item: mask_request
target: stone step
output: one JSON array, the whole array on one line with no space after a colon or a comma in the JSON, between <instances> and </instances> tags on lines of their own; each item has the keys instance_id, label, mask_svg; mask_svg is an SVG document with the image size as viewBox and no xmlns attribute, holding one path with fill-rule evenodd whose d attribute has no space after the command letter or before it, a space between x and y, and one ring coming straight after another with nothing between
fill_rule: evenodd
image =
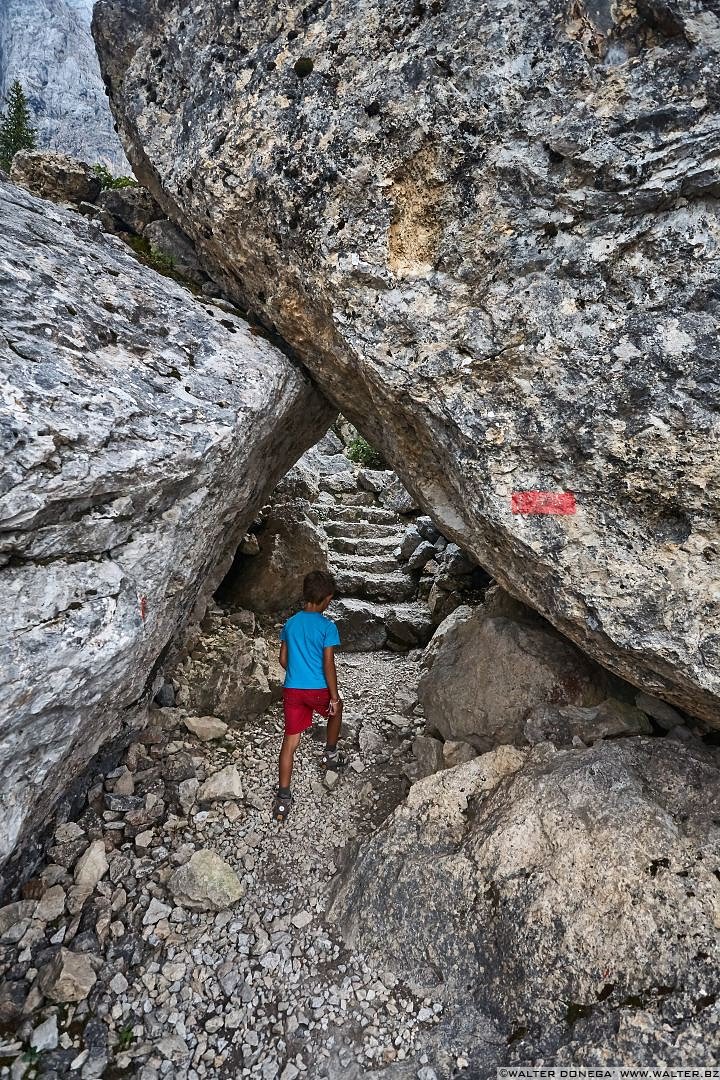
<instances>
[{"instance_id":1,"label":"stone step","mask_svg":"<svg viewBox=\"0 0 720 1080\"><path fill-rule=\"evenodd\" d=\"M386 646L388 636L385 624L385 609L381 605L348 597L334 600L327 611L337 624L341 642L341 649L346 652L362 652L382 649Z\"/></svg>"},{"instance_id":2,"label":"stone step","mask_svg":"<svg viewBox=\"0 0 720 1080\"><path fill-rule=\"evenodd\" d=\"M383 604L371 601L348 598L334 601L328 611L337 623L341 638L343 651L351 652L370 651L389 647L405 649L424 646L431 638L434 628L431 616L426 604L422 601L391 604Z\"/></svg>"},{"instance_id":3,"label":"stone step","mask_svg":"<svg viewBox=\"0 0 720 1080\"><path fill-rule=\"evenodd\" d=\"M400 546L400 537L396 536L375 538L364 538L328 537L330 552L362 556L381 556L392 555Z\"/></svg>"},{"instance_id":4,"label":"stone step","mask_svg":"<svg viewBox=\"0 0 720 1080\"><path fill-rule=\"evenodd\" d=\"M364 521L333 521L326 523L322 526L329 537L340 537L348 539L377 538L386 538L392 536L398 546L404 534L395 526L387 524L380 524Z\"/></svg>"},{"instance_id":5,"label":"stone step","mask_svg":"<svg viewBox=\"0 0 720 1080\"><path fill-rule=\"evenodd\" d=\"M389 638L394 641L406 647L414 647L426 645L432 637L435 629L431 613L425 601L419 600L408 603L389 605L385 608L384 619Z\"/></svg>"},{"instance_id":6,"label":"stone step","mask_svg":"<svg viewBox=\"0 0 720 1080\"><path fill-rule=\"evenodd\" d=\"M341 596L357 598L365 600L402 601L414 599L417 593L417 581L409 575L399 571L386 574L368 574L342 569L335 572L338 590Z\"/></svg>"},{"instance_id":7,"label":"stone step","mask_svg":"<svg viewBox=\"0 0 720 1080\"><path fill-rule=\"evenodd\" d=\"M345 571L355 571L360 573L375 574L373 575L392 573L400 569L400 565L392 550L383 555L375 553L371 555L336 553L331 553L331 571L335 574Z\"/></svg>"},{"instance_id":8,"label":"stone step","mask_svg":"<svg viewBox=\"0 0 720 1080\"><path fill-rule=\"evenodd\" d=\"M364 491L355 491L357 492L342 493L336 496L340 503L348 506L352 508L370 508L374 506L375 502L375 498L372 493Z\"/></svg>"},{"instance_id":9,"label":"stone step","mask_svg":"<svg viewBox=\"0 0 720 1080\"><path fill-rule=\"evenodd\" d=\"M332 505L320 503L315 503L313 509L321 521L334 522L342 521L349 522L367 521L381 524L396 523L399 530L404 530L405 526L395 513L382 507L372 506L345 506L337 504Z\"/></svg>"}]
</instances>

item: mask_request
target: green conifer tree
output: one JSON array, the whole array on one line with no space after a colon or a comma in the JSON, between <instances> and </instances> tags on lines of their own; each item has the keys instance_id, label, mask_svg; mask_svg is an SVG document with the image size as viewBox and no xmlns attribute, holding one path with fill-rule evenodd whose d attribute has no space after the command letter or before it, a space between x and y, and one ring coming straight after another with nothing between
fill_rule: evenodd
<instances>
[{"instance_id":1,"label":"green conifer tree","mask_svg":"<svg viewBox=\"0 0 720 1080\"><path fill-rule=\"evenodd\" d=\"M20 149L33 149L37 146L36 131L31 122L31 113L23 90L19 81L15 80L8 94L7 105L4 113L0 114L0 165L8 171L14 156Z\"/></svg>"}]
</instances>

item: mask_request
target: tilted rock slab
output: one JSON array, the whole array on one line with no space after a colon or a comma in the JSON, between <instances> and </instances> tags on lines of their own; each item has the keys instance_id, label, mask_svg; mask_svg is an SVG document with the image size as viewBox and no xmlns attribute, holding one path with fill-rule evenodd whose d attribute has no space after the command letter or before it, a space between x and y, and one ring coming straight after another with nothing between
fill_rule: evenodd
<instances>
[{"instance_id":1,"label":"tilted rock slab","mask_svg":"<svg viewBox=\"0 0 720 1080\"><path fill-rule=\"evenodd\" d=\"M276 481L331 420L327 405L296 367L240 319L138 263L117 239L105 236L80 217L43 202L13 186L0 184L0 453L3 463L0 491L0 564L3 582L0 615L0 753L4 776L0 796L0 864L24 831L40 819L103 742L137 721L158 669L194 610L200 615L247 526Z\"/></svg>"},{"instance_id":2,"label":"tilted rock slab","mask_svg":"<svg viewBox=\"0 0 720 1080\"><path fill-rule=\"evenodd\" d=\"M720 692L718 417L720 376L716 327L718 150L715 81L720 73L720 18L693 0L646 0L618 5L550 0L440 0L414 5L404 0L341 0L331 5L255 0L188 5L180 0L103 0L95 7L94 32L116 119L136 173L227 279L227 285L280 331L346 415L378 446L446 534L595 658L642 687L718 725ZM511 494L528 490L576 493L575 515L512 515Z\"/></svg>"},{"instance_id":3,"label":"tilted rock slab","mask_svg":"<svg viewBox=\"0 0 720 1080\"><path fill-rule=\"evenodd\" d=\"M652 1037L643 1052L644 1036L636 1027L631 1061L641 1052L668 1061L658 1050L667 1034L677 1060L691 1060L681 1037L690 1021L703 1027L711 1043L719 1028L709 1009L720 989L720 912L716 877L720 852L720 755L698 743L692 748L662 739L638 736L601 743L589 750L556 750L547 743L529 750L505 746L413 784L407 799L347 865L329 917L340 924L349 943L388 966L412 986L429 987L443 981L447 999L494 1018L506 1035L523 1028L531 1039L547 1037L546 1051L571 1038L577 1015L606 1016L607 1023L587 1037L607 1062L622 1044L616 1035L626 1007L637 1020L637 1005L647 1010L646 1022Z\"/></svg>"}]
</instances>

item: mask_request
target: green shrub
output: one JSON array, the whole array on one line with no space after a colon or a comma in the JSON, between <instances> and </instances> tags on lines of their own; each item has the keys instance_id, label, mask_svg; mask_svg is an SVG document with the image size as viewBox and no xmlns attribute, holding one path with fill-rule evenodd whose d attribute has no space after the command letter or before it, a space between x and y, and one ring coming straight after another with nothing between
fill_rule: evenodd
<instances>
[{"instance_id":1,"label":"green shrub","mask_svg":"<svg viewBox=\"0 0 720 1080\"><path fill-rule=\"evenodd\" d=\"M168 276L177 276L176 262L173 257L160 251L149 243L147 239L139 236L126 236L125 241L142 261L151 266L159 272Z\"/></svg>"},{"instance_id":2,"label":"green shrub","mask_svg":"<svg viewBox=\"0 0 720 1080\"><path fill-rule=\"evenodd\" d=\"M137 182L134 178L125 175L115 177L104 164L98 164L93 167L93 171L100 180L101 186L103 190L124 188L129 187L138 186Z\"/></svg>"},{"instance_id":3,"label":"green shrub","mask_svg":"<svg viewBox=\"0 0 720 1080\"><path fill-rule=\"evenodd\" d=\"M171 256L160 251L152 246L150 246L148 259L152 266L160 272L164 274L172 274L177 272L177 267L176 260Z\"/></svg>"},{"instance_id":4,"label":"green shrub","mask_svg":"<svg viewBox=\"0 0 720 1080\"><path fill-rule=\"evenodd\" d=\"M381 453L371 445L368 441L358 434L349 443L347 449L347 456L354 462L370 469L382 469L386 467L385 461Z\"/></svg>"},{"instance_id":5,"label":"green shrub","mask_svg":"<svg viewBox=\"0 0 720 1080\"><path fill-rule=\"evenodd\" d=\"M132 1027L128 1025L119 1031L117 1040L117 1044L120 1050L127 1050L134 1043L135 1039Z\"/></svg>"}]
</instances>

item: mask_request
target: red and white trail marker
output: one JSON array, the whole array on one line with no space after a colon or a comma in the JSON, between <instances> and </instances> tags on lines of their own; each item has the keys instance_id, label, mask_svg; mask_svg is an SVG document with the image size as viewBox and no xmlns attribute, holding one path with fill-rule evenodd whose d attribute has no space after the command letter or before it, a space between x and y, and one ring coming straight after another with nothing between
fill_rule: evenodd
<instances>
[{"instance_id":1,"label":"red and white trail marker","mask_svg":"<svg viewBox=\"0 0 720 1080\"><path fill-rule=\"evenodd\" d=\"M570 492L528 491L518 491L511 494L511 509L513 514L530 515L542 514L563 515L571 515L576 513L577 506L574 494Z\"/></svg>"}]
</instances>

